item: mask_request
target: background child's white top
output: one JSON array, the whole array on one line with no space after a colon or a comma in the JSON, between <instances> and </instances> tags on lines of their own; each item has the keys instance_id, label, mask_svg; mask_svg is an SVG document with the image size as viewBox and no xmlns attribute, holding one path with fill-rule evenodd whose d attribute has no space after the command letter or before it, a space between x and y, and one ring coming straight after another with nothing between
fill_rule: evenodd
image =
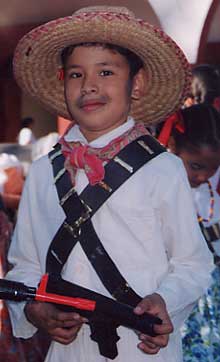
<instances>
[{"instance_id":1,"label":"background child's white top","mask_svg":"<svg viewBox=\"0 0 220 362\"><path fill-rule=\"evenodd\" d=\"M35 143L36 141L36 139L34 135L32 130L30 128L26 127L25 127L21 129L18 135L18 144L22 145L26 145Z\"/></svg>"},{"instance_id":2,"label":"background child's white top","mask_svg":"<svg viewBox=\"0 0 220 362\"><path fill-rule=\"evenodd\" d=\"M201 217L208 219L208 218L210 211L210 193L207 182L203 184L198 187L199 188L192 189L196 209ZM206 227L212 226L214 224L219 224L220 227L220 196L217 191L217 188L220 176L220 167L219 167L216 172L209 180L210 181L214 196L214 208L213 216L209 222L203 222L203 225ZM218 256L219 254L220 257L220 237L215 239L219 241L216 241L212 244Z\"/></svg>"}]
</instances>

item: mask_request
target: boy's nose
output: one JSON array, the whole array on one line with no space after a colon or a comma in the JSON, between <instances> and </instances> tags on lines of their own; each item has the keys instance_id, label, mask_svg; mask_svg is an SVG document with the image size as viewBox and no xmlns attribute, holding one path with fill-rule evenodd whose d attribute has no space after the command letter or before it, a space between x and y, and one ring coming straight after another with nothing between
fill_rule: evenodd
<instances>
[{"instance_id":1,"label":"boy's nose","mask_svg":"<svg viewBox=\"0 0 220 362\"><path fill-rule=\"evenodd\" d=\"M85 80L84 78L84 81L82 85L81 90L82 95L84 95L97 92L98 88L97 83L93 80L95 79L90 78L86 78Z\"/></svg>"}]
</instances>

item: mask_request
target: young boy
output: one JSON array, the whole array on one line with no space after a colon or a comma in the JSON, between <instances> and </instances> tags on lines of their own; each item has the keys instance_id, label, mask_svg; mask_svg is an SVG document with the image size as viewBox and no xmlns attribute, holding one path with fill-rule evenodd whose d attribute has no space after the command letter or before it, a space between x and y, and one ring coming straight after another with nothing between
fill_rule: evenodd
<instances>
[{"instance_id":1,"label":"young boy","mask_svg":"<svg viewBox=\"0 0 220 362\"><path fill-rule=\"evenodd\" d=\"M135 306L134 313L141 314L148 312L161 318L164 324L155 326L156 337L136 333L126 327L119 327L118 355L115 360L119 362L165 361L174 362L181 361L181 344L179 328L191 310L192 306L209 284L212 259L197 224L189 187L183 166L178 158L160 149L160 154L153 158L155 143L144 127L155 123L179 107L186 94L190 79L188 64L183 54L173 41L159 30L141 20L137 20L127 9L103 6L81 9L71 17L55 20L34 30L20 41L16 51L14 61L15 75L19 84L43 104L66 118L74 120L74 124L60 141L61 149L35 162L31 167L21 201L17 224L8 259L15 266L7 276L33 286L37 285L45 270L61 272L63 278L100 293ZM48 332L53 340L45 361L103 362L110 360L100 355L97 344L90 339L90 330L83 317L75 313L61 312L53 306L45 303L34 302L25 304L10 304L14 335L25 338L32 336L39 327ZM86 211L71 227L65 208L73 194L77 203L81 198ZM137 163L136 152L148 155L151 159L134 172ZM59 186L66 174L71 182L71 188L64 195ZM71 234L73 244L63 261L63 254L66 250L64 235ZM65 156L64 168L53 174L53 169L56 159ZM125 174L126 181L113 193L114 184ZM94 209L102 194L108 195L95 213ZM71 203L68 212L75 212L76 204ZM88 187L86 203L83 198ZM59 227L64 234L59 238Z\"/></svg>"}]
</instances>

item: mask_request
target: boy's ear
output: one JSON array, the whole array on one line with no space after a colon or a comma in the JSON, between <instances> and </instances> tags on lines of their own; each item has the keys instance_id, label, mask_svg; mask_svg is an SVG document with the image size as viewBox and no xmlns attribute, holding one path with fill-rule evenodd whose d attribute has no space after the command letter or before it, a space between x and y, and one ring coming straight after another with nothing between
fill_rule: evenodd
<instances>
[{"instance_id":1,"label":"boy's ear","mask_svg":"<svg viewBox=\"0 0 220 362\"><path fill-rule=\"evenodd\" d=\"M147 78L145 70L142 67L135 76L134 76L132 84L132 88L131 97L133 100L137 100L141 98L144 94L146 91L147 82Z\"/></svg>"},{"instance_id":2,"label":"boy's ear","mask_svg":"<svg viewBox=\"0 0 220 362\"><path fill-rule=\"evenodd\" d=\"M168 141L168 145L167 143L168 148L172 153L176 154L176 144L174 139L173 136L170 136L169 140Z\"/></svg>"}]
</instances>

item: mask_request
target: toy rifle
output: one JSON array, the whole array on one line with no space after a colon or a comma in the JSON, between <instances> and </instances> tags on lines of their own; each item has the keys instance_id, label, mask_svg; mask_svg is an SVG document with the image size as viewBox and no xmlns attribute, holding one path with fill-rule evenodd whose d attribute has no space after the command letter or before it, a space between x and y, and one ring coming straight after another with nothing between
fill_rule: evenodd
<instances>
[{"instance_id":1,"label":"toy rifle","mask_svg":"<svg viewBox=\"0 0 220 362\"><path fill-rule=\"evenodd\" d=\"M0 279L0 299L11 300L18 302L32 300L51 303L55 304L64 311L73 311L88 319L91 331L91 339L98 343L100 354L113 360L118 354L116 342L121 338L117 335L116 329L121 325L151 336L155 336L154 328L154 324L162 324L161 319L147 313L140 315L134 314L133 307L126 304L120 303L112 299L62 279L60 275L54 274L44 274L40 282L38 288L30 287L18 282Z\"/></svg>"}]
</instances>

